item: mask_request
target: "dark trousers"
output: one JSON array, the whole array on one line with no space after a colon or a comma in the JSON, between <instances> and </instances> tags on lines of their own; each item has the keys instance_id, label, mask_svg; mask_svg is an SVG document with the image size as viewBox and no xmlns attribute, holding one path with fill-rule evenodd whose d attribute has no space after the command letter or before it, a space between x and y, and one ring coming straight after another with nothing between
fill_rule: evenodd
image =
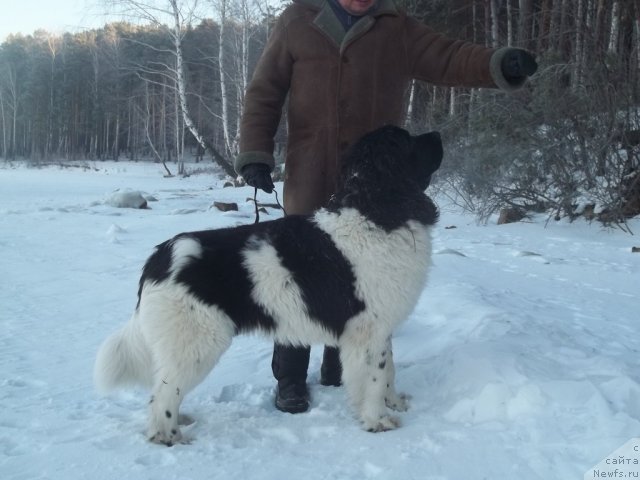
<instances>
[{"instance_id":1,"label":"dark trousers","mask_svg":"<svg viewBox=\"0 0 640 480\"><path fill-rule=\"evenodd\" d=\"M310 347L295 347L279 344L275 344L272 360L272 369L274 377L279 381L306 382L310 356ZM341 367L338 348L325 346L321 370L321 378L330 383L339 383L341 376Z\"/></svg>"}]
</instances>

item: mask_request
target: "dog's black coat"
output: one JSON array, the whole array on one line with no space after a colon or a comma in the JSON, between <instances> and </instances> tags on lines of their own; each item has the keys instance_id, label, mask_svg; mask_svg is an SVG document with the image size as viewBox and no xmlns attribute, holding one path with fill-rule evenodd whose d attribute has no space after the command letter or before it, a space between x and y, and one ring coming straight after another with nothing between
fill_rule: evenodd
<instances>
[{"instance_id":1,"label":"dog's black coat","mask_svg":"<svg viewBox=\"0 0 640 480\"><path fill-rule=\"evenodd\" d=\"M300 287L310 315L324 326L339 336L347 320L363 310L364 305L355 293L355 279L352 266L336 247L327 234L310 221L310 216L292 215L278 220L238 227L181 234L159 245L145 265L141 276L138 294L139 299L145 282L161 282L170 277L172 249L174 243L183 238L192 238L198 241L204 250L200 261L188 263L177 275L175 281L182 284L195 296L206 304L218 306L233 320L239 332L261 329L268 332L274 329L274 320L253 301L250 295L252 284L249 273L243 263L242 251L257 246L264 240L275 248L283 266L290 271L296 284Z\"/></svg>"}]
</instances>

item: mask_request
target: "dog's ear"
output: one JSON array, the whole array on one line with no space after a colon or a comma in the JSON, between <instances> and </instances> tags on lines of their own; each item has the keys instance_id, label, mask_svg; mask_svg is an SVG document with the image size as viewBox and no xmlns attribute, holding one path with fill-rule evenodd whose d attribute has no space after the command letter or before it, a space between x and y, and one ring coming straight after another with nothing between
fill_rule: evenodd
<instances>
[{"instance_id":1,"label":"dog's ear","mask_svg":"<svg viewBox=\"0 0 640 480\"><path fill-rule=\"evenodd\" d=\"M410 157L410 164L414 173L413 176L417 182L421 189L425 190L430 184L432 174L436 172L441 164L443 156L443 150L441 138L439 132L434 132L436 131L412 137L412 143Z\"/></svg>"},{"instance_id":2,"label":"dog's ear","mask_svg":"<svg viewBox=\"0 0 640 480\"><path fill-rule=\"evenodd\" d=\"M426 169L425 173L430 176L440 168L443 156L443 149L441 137L439 132L434 131L415 137L414 151L417 153L418 159Z\"/></svg>"}]
</instances>

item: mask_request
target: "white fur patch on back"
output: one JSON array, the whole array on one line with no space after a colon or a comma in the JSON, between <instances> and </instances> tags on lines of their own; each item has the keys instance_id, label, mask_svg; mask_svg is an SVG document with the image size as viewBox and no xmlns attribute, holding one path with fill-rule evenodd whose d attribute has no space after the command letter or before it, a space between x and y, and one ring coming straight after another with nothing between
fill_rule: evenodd
<instances>
[{"instance_id":1,"label":"white fur patch on back","mask_svg":"<svg viewBox=\"0 0 640 480\"><path fill-rule=\"evenodd\" d=\"M307 345L314 343L335 344L337 338L318 322L311 319L300 288L293 278L293 274L283 266L275 248L265 240L252 239L247 243L251 246L243 251L244 265L247 269L253 285L251 295L253 300L269 315L275 320L276 325L275 338L282 343L290 343L296 345Z\"/></svg>"},{"instance_id":2,"label":"white fur patch on back","mask_svg":"<svg viewBox=\"0 0 640 480\"><path fill-rule=\"evenodd\" d=\"M199 241L191 237L181 237L173 242L172 249L172 264L170 270L173 275L194 259L198 259L202 257L202 247Z\"/></svg>"}]
</instances>

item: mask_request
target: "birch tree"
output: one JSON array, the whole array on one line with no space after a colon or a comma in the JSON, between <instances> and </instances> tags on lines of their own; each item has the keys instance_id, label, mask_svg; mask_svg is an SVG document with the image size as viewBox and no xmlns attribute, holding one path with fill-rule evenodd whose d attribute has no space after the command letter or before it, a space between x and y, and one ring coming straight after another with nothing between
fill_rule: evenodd
<instances>
[{"instance_id":1,"label":"birch tree","mask_svg":"<svg viewBox=\"0 0 640 480\"><path fill-rule=\"evenodd\" d=\"M532 0L519 0L518 36L518 46L528 49L531 49L531 24L533 8L533 4Z\"/></svg>"},{"instance_id":2,"label":"birch tree","mask_svg":"<svg viewBox=\"0 0 640 480\"><path fill-rule=\"evenodd\" d=\"M5 107L4 96L3 92L2 85L0 85L0 121L2 125L2 147L0 151L0 156L6 159L7 155L7 123L5 111Z\"/></svg>"},{"instance_id":3,"label":"birch tree","mask_svg":"<svg viewBox=\"0 0 640 480\"><path fill-rule=\"evenodd\" d=\"M19 105L20 101L19 96L19 88L16 69L10 65L5 70L6 103L11 115L9 122L10 141L9 145L8 154L12 159L16 159L17 149L17 121Z\"/></svg>"},{"instance_id":4,"label":"birch tree","mask_svg":"<svg viewBox=\"0 0 640 480\"><path fill-rule=\"evenodd\" d=\"M248 0L239 0L241 33L239 45L240 54L236 57L240 63L237 67L239 74L239 79L236 98L238 115L240 115L244 106L244 100L249 81L249 63L250 41L256 30L254 27L257 23L254 11L250 8ZM240 124L239 119L236 123L236 148L240 132Z\"/></svg>"},{"instance_id":5,"label":"birch tree","mask_svg":"<svg viewBox=\"0 0 640 480\"><path fill-rule=\"evenodd\" d=\"M186 82L184 70L184 63L182 48L182 39L185 31L183 27L184 23L183 14L178 4L178 0L169 0L172 10L174 22L173 39L175 47L176 63L176 76L177 88L183 120L188 129L197 141L199 145L211 154L215 160L224 170L228 175L234 177L235 173L232 163L213 147L213 145L202 136L190 116L186 96ZM193 10L189 10L189 16L193 15Z\"/></svg>"},{"instance_id":6,"label":"birch tree","mask_svg":"<svg viewBox=\"0 0 640 480\"><path fill-rule=\"evenodd\" d=\"M221 95L221 121L225 145L229 155L234 156L238 153L239 132L240 124L239 118L243 109L245 93L249 82L249 59L250 41L256 30L255 26L257 22L255 12L251 7L248 0L215 0L211 2L215 16L219 17L220 25L218 39L218 56L217 61L218 77Z\"/></svg>"},{"instance_id":7,"label":"birch tree","mask_svg":"<svg viewBox=\"0 0 640 480\"><path fill-rule=\"evenodd\" d=\"M489 0L490 8L490 13L491 25L490 36L491 40L490 44L492 48L498 48L499 44L499 15L498 0Z\"/></svg>"},{"instance_id":8,"label":"birch tree","mask_svg":"<svg viewBox=\"0 0 640 480\"><path fill-rule=\"evenodd\" d=\"M506 10L507 32L507 46L513 46L514 42L513 14L512 9L512 5L511 0L506 0Z\"/></svg>"},{"instance_id":9,"label":"birch tree","mask_svg":"<svg viewBox=\"0 0 640 480\"><path fill-rule=\"evenodd\" d=\"M576 0L574 6L575 7L574 16L576 20L575 37L575 46L573 54L573 62L572 85L574 89L578 88L582 82L582 74L583 58L585 50L585 8L584 0Z\"/></svg>"},{"instance_id":10,"label":"birch tree","mask_svg":"<svg viewBox=\"0 0 640 480\"><path fill-rule=\"evenodd\" d=\"M638 100L638 96L640 96L640 85L639 87L640 79L640 5L636 4L635 8L634 33L634 38L635 60L635 68L632 73L631 79L632 85L635 85L635 90L636 100Z\"/></svg>"},{"instance_id":11,"label":"birch tree","mask_svg":"<svg viewBox=\"0 0 640 480\"><path fill-rule=\"evenodd\" d=\"M230 130L229 105L228 78L225 67L226 59L225 37L227 20L227 0L218 0L220 23L219 34L218 65L219 80L221 94L222 126L225 145L228 152L233 152L235 149L233 145L234 141L231 137Z\"/></svg>"},{"instance_id":12,"label":"birch tree","mask_svg":"<svg viewBox=\"0 0 640 480\"><path fill-rule=\"evenodd\" d=\"M559 47L559 43L558 39L560 35L560 25L562 9L565 0L553 0L551 8L550 18L549 35L549 40L548 44L551 51L557 51Z\"/></svg>"},{"instance_id":13,"label":"birch tree","mask_svg":"<svg viewBox=\"0 0 640 480\"><path fill-rule=\"evenodd\" d=\"M613 0L611 19L609 40L608 43L608 52L612 54L616 52L618 43L620 28L620 4L619 0Z\"/></svg>"},{"instance_id":14,"label":"birch tree","mask_svg":"<svg viewBox=\"0 0 640 480\"><path fill-rule=\"evenodd\" d=\"M161 29L165 29L165 21L170 25L166 30L172 44L171 54L174 60L173 64L167 64L155 65L155 73L160 73L173 80L171 87L175 90L180 110L181 117L186 127L200 146L211 155L215 162L230 176L236 176L232 163L226 156L222 154L201 134L190 113L188 102L183 49L183 41L186 29L197 17L197 0L162 0L145 2L134 0L117 0L115 4L121 12L130 15L134 15Z\"/></svg>"},{"instance_id":15,"label":"birch tree","mask_svg":"<svg viewBox=\"0 0 640 480\"><path fill-rule=\"evenodd\" d=\"M410 129L412 125L413 113L415 99L416 81L412 79L407 103L407 107L404 124L405 128Z\"/></svg>"}]
</instances>

